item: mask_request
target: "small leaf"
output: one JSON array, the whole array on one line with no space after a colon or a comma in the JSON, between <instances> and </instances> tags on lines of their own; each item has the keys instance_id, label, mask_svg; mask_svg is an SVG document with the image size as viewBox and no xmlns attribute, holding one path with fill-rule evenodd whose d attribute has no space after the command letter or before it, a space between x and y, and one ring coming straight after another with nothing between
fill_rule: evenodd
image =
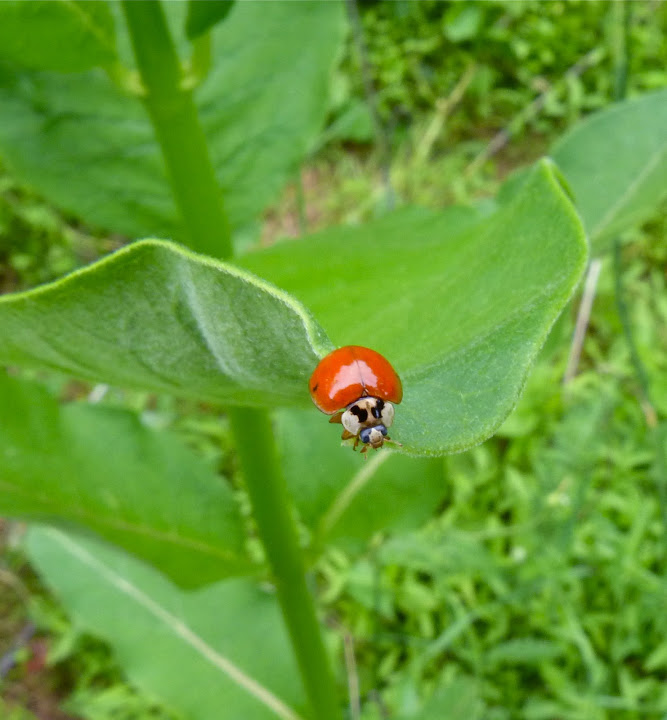
<instances>
[{"instance_id":1,"label":"small leaf","mask_svg":"<svg viewBox=\"0 0 667 720\"><path fill-rule=\"evenodd\" d=\"M211 33L212 67L194 95L233 231L250 226L268 203L274 200L318 135L328 108L328 83L344 37L345 17L342 3L241 2ZM0 153L14 176L31 185L55 204L94 224L134 238L154 236L181 239L186 237L174 205L162 158L148 116L139 98L124 93L100 72L64 76L48 73L8 71L0 75ZM119 45L128 45L128 39L119 27ZM86 1L86 8L98 4ZM213 4L200 0L197 5Z\"/></svg>"},{"instance_id":2,"label":"small leaf","mask_svg":"<svg viewBox=\"0 0 667 720\"><path fill-rule=\"evenodd\" d=\"M534 665L545 661L554 659L563 654L560 647L554 643L544 639L528 637L515 638L499 644L492 648L486 655L486 661L492 665L503 664L523 664Z\"/></svg>"},{"instance_id":3,"label":"small leaf","mask_svg":"<svg viewBox=\"0 0 667 720\"><path fill-rule=\"evenodd\" d=\"M186 21L186 33L189 39L193 39L209 30L227 17L234 4L234 0L210 0L206 1L198 0L189 0Z\"/></svg>"},{"instance_id":4,"label":"small leaf","mask_svg":"<svg viewBox=\"0 0 667 720\"><path fill-rule=\"evenodd\" d=\"M390 360L403 380L404 400L397 408L392 436L402 443L404 452L421 455L437 455L463 450L484 440L501 424L516 402L529 369L550 328L574 290L586 265L587 251L583 229L550 163L543 161L532 170L516 195L487 219L456 208L440 213L404 209L363 227L335 229L243 256L241 264L289 291L306 304L337 345L358 344L375 348Z\"/></svg>"},{"instance_id":5,"label":"small leaf","mask_svg":"<svg viewBox=\"0 0 667 720\"><path fill-rule=\"evenodd\" d=\"M301 520L315 532L315 542L343 545L347 550L360 550L375 532L405 530L417 527L429 518L439 505L446 490L442 462L438 459L412 459L390 451L374 452L365 463L358 453L340 445L341 426L328 424L326 417L313 409L309 411L285 410L277 414L277 427L283 467L291 495L299 511Z\"/></svg>"},{"instance_id":6,"label":"small leaf","mask_svg":"<svg viewBox=\"0 0 667 720\"><path fill-rule=\"evenodd\" d=\"M378 562L386 566L395 566L441 577L465 575L469 578L476 576L496 579L499 575L498 565L483 543L472 535L463 531L450 529L442 531L420 531L413 533L407 533L390 539L382 545L377 554Z\"/></svg>"},{"instance_id":7,"label":"small leaf","mask_svg":"<svg viewBox=\"0 0 667 720\"><path fill-rule=\"evenodd\" d=\"M72 403L61 408L40 385L0 375L0 510L1 514L83 527L143 558L182 585L199 585L250 570L250 564L243 551L244 533L236 503L229 487L198 458L169 433L153 431L141 425L133 413L113 408Z\"/></svg>"},{"instance_id":8,"label":"small leaf","mask_svg":"<svg viewBox=\"0 0 667 720\"><path fill-rule=\"evenodd\" d=\"M111 646L131 682L190 720L253 718L257 720L301 720L299 713L304 704L297 668L282 623L274 595L260 591L246 580L226 581L195 592L181 592L153 570L110 547L53 529L34 527L28 534L26 548L31 561L80 627L105 639Z\"/></svg>"},{"instance_id":9,"label":"small leaf","mask_svg":"<svg viewBox=\"0 0 667 720\"><path fill-rule=\"evenodd\" d=\"M647 673L656 671L662 668L667 668L667 642L663 642L656 647L646 658L643 663L643 668Z\"/></svg>"},{"instance_id":10,"label":"small leaf","mask_svg":"<svg viewBox=\"0 0 667 720\"><path fill-rule=\"evenodd\" d=\"M95 2L79 0L3 0L0 4L0 60L35 70L51 70L61 72L78 72L98 66L108 66L116 61L116 46L114 20L108 3L102 0Z\"/></svg>"},{"instance_id":11,"label":"small leaf","mask_svg":"<svg viewBox=\"0 0 667 720\"><path fill-rule=\"evenodd\" d=\"M286 294L244 271L195 255L172 244L158 241L141 241L59 281L25 293L0 297L0 363L50 368L95 381L241 404L265 406L309 403L307 380L320 355L332 347L304 308Z\"/></svg>"},{"instance_id":12,"label":"small leaf","mask_svg":"<svg viewBox=\"0 0 667 720\"><path fill-rule=\"evenodd\" d=\"M554 146L552 155L564 174L575 196L576 205L582 216L595 249L600 249L605 241L629 228L639 225L656 211L660 201L667 193L667 90L659 90L614 105L596 113L577 125Z\"/></svg>"},{"instance_id":13,"label":"small leaf","mask_svg":"<svg viewBox=\"0 0 667 720\"><path fill-rule=\"evenodd\" d=\"M442 687L438 688L419 711L401 717L401 720L475 720L483 716L484 703L481 698L479 684L472 678L462 677L454 680Z\"/></svg>"}]
</instances>

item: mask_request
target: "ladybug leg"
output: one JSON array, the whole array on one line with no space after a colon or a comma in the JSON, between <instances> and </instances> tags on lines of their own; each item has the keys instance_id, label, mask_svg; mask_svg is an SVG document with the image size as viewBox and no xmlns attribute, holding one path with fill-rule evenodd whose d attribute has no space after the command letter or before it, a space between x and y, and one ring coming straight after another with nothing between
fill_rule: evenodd
<instances>
[{"instance_id":1,"label":"ladybug leg","mask_svg":"<svg viewBox=\"0 0 667 720\"><path fill-rule=\"evenodd\" d=\"M342 433L341 438L343 440L347 440L356 437L346 429L344 429ZM355 443L355 448L356 446L356 441ZM358 437L357 435L357 439L358 441Z\"/></svg>"},{"instance_id":2,"label":"ladybug leg","mask_svg":"<svg viewBox=\"0 0 667 720\"><path fill-rule=\"evenodd\" d=\"M341 423L342 421L341 419L344 412L345 411L339 411L330 417L329 422L330 423Z\"/></svg>"}]
</instances>

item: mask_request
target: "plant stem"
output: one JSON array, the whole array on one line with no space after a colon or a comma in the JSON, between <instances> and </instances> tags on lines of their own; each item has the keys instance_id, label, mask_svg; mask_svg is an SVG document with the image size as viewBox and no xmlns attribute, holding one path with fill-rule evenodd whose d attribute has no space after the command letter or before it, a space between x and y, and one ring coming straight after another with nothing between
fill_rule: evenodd
<instances>
[{"instance_id":1,"label":"plant stem","mask_svg":"<svg viewBox=\"0 0 667 720\"><path fill-rule=\"evenodd\" d=\"M572 380L576 374L586 334L597 286L598 279L602 266L602 260L595 257L590 263L587 272L585 285L577 314L574 332L567 364L563 379L563 385L567 385Z\"/></svg>"},{"instance_id":2,"label":"plant stem","mask_svg":"<svg viewBox=\"0 0 667 720\"><path fill-rule=\"evenodd\" d=\"M617 309L630 357L630 361L639 385L640 403L648 427L652 429L658 425L658 418L654 403L652 401L650 383L648 373L638 351L626 302L623 288L621 246L620 242L617 237L614 241L614 275L616 302Z\"/></svg>"},{"instance_id":3,"label":"plant stem","mask_svg":"<svg viewBox=\"0 0 667 720\"><path fill-rule=\"evenodd\" d=\"M191 92L183 87L181 69L160 3L156 0L123 0L123 8L146 94L145 103L166 163L172 191L189 233L191 246L196 250L224 258L233 256L231 236L222 198ZM305 570L287 488L280 470L269 414L264 410L235 408L228 413L256 523L275 579L278 597L315 720L339 720L336 688L323 642L313 599L306 585Z\"/></svg>"},{"instance_id":4,"label":"plant stem","mask_svg":"<svg viewBox=\"0 0 667 720\"><path fill-rule=\"evenodd\" d=\"M396 195L391 180L391 144L389 135L380 115L377 93L374 86L371 67L364 35L364 31L359 12L357 0L346 0L351 31L358 56L361 76L366 101L372 121L379 153L380 166L384 188L386 210L392 210L396 204Z\"/></svg>"},{"instance_id":5,"label":"plant stem","mask_svg":"<svg viewBox=\"0 0 667 720\"><path fill-rule=\"evenodd\" d=\"M639 353L635 340L623 286L621 246L620 240L616 238L614 242L614 272L615 290L617 310L630 356L630 361L639 385L640 405L644 414L649 436L654 445L656 457L654 465L654 474L663 521L667 526L667 465L665 449L665 441L667 437L667 425L660 422L653 400L649 375Z\"/></svg>"},{"instance_id":6,"label":"plant stem","mask_svg":"<svg viewBox=\"0 0 667 720\"><path fill-rule=\"evenodd\" d=\"M313 601L306 583L302 554L299 547L296 526L291 514L287 487L280 469L270 420L266 412L249 408L234 408L229 411L232 428L258 530L274 575L279 600L297 658L315 720L339 720L337 693L322 639Z\"/></svg>"},{"instance_id":7,"label":"plant stem","mask_svg":"<svg viewBox=\"0 0 667 720\"><path fill-rule=\"evenodd\" d=\"M610 5L612 29L611 36L611 52L613 64L613 96L615 101L620 101L625 98L627 89L629 56L628 49L628 32L630 24L630 15L631 9L625 0L618 0Z\"/></svg>"},{"instance_id":8,"label":"plant stem","mask_svg":"<svg viewBox=\"0 0 667 720\"><path fill-rule=\"evenodd\" d=\"M145 93L144 101L164 158L170 183L188 234L188 245L197 251L217 257L227 257L232 254L231 233L223 202L223 196L210 160L205 136L201 127L191 90L183 88L181 66L170 35L162 8L158 0L123 0L122 4Z\"/></svg>"}]
</instances>

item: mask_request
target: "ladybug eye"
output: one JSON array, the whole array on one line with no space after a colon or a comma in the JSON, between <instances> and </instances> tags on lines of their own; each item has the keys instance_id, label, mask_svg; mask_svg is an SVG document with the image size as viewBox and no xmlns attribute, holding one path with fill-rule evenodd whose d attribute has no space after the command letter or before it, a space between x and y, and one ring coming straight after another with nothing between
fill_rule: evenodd
<instances>
[{"instance_id":1,"label":"ladybug eye","mask_svg":"<svg viewBox=\"0 0 667 720\"><path fill-rule=\"evenodd\" d=\"M360 438L362 442L366 444L370 442L370 436L373 429L374 428L365 428L361 431L360 436ZM385 433L386 435L386 430Z\"/></svg>"}]
</instances>

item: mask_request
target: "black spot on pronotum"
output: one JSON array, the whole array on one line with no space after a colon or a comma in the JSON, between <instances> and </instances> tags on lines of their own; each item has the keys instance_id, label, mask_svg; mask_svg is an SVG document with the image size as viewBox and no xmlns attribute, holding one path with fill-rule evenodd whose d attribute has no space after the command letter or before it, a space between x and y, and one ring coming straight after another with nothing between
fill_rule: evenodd
<instances>
[{"instance_id":1,"label":"black spot on pronotum","mask_svg":"<svg viewBox=\"0 0 667 720\"><path fill-rule=\"evenodd\" d=\"M368 416L367 410L358 407L358 406L354 406L350 408L350 412L356 416L360 422L364 422L367 420Z\"/></svg>"},{"instance_id":2,"label":"black spot on pronotum","mask_svg":"<svg viewBox=\"0 0 667 720\"><path fill-rule=\"evenodd\" d=\"M372 408L372 414L376 419L380 419L385 404L382 399L377 399L375 407Z\"/></svg>"}]
</instances>

